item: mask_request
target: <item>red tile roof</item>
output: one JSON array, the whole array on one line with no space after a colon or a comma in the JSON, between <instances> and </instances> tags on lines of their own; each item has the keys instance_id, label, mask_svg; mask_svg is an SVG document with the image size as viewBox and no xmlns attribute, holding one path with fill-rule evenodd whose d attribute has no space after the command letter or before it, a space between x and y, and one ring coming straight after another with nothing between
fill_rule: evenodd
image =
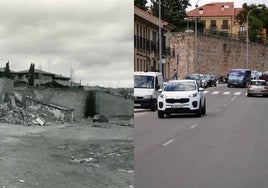
<instances>
[{"instance_id":1,"label":"red tile roof","mask_svg":"<svg viewBox=\"0 0 268 188\"><path fill-rule=\"evenodd\" d=\"M221 16L233 16L237 14L238 12L237 8L234 8L234 2L214 2L207 4L197 8L199 10L194 9L186 13L190 17L196 16L195 15L199 17L204 17Z\"/></svg>"},{"instance_id":2,"label":"red tile roof","mask_svg":"<svg viewBox=\"0 0 268 188\"><path fill-rule=\"evenodd\" d=\"M145 20L157 26L159 25L159 18L155 16L147 11L145 11L135 6L134 13L135 15L140 17ZM163 20L162 21L162 26L163 24L164 28L169 29L175 28L175 26Z\"/></svg>"}]
</instances>

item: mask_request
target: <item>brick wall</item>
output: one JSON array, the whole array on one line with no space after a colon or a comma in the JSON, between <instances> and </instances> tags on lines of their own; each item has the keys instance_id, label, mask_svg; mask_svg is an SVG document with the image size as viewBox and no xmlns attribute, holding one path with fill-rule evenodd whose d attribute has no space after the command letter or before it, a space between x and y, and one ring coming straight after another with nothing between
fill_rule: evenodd
<instances>
[{"instance_id":1,"label":"brick wall","mask_svg":"<svg viewBox=\"0 0 268 188\"><path fill-rule=\"evenodd\" d=\"M211 72L216 74L218 76L222 74L227 74L231 68L246 68L246 49L247 47L245 42L241 41L226 39L213 36L199 35L197 43L198 49L198 54L197 52L199 66L198 67L200 73L207 73ZM189 58L189 73L195 73L194 64L194 33L190 33L187 38L187 33L173 33L171 41L171 45L175 46L177 54L179 54L179 58L178 71L180 78L184 78L187 74L188 66L188 56ZM249 43L249 68L253 70L264 71L268 71L268 48L261 44ZM170 69L172 70L177 66L176 59L172 59Z\"/></svg>"}]
</instances>

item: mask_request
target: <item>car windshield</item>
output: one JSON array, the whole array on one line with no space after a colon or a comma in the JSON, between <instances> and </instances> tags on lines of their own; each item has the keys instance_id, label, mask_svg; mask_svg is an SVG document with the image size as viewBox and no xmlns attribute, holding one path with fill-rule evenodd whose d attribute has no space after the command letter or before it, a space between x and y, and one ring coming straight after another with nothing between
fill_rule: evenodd
<instances>
[{"instance_id":1,"label":"car windshield","mask_svg":"<svg viewBox=\"0 0 268 188\"><path fill-rule=\"evenodd\" d=\"M229 75L229 79L243 79L243 76L237 75Z\"/></svg>"},{"instance_id":2,"label":"car windshield","mask_svg":"<svg viewBox=\"0 0 268 188\"><path fill-rule=\"evenodd\" d=\"M196 85L193 83L185 83L181 82L183 83L176 83L168 84L164 89L164 91L191 91L196 90Z\"/></svg>"},{"instance_id":3,"label":"car windshield","mask_svg":"<svg viewBox=\"0 0 268 188\"><path fill-rule=\"evenodd\" d=\"M251 81L251 84L250 85L263 86L267 85L266 84L266 82L260 81Z\"/></svg>"},{"instance_id":4,"label":"car windshield","mask_svg":"<svg viewBox=\"0 0 268 188\"><path fill-rule=\"evenodd\" d=\"M148 88L153 89L154 87L154 77L152 76L139 75L135 75L134 78L134 88Z\"/></svg>"},{"instance_id":5,"label":"car windshield","mask_svg":"<svg viewBox=\"0 0 268 188\"><path fill-rule=\"evenodd\" d=\"M196 80L200 79L200 75L187 75L186 79L196 79Z\"/></svg>"}]
</instances>

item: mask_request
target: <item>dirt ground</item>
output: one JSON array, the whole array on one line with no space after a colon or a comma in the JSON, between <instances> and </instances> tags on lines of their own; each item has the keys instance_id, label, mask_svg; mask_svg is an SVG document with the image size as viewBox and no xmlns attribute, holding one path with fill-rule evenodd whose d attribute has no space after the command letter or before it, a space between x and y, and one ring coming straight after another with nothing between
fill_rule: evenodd
<instances>
[{"instance_id":1,"label":"dirt ground","mask_svg":"<svg viewBox=\"0 0 268 188\"><path fill-rule=\"evenodd\" d=\"M119 119L115 119L106 123L93 123L86 121L78 123L58 125L54 124L50 124L47 126L26 126L0 123L0 188L75 188L134 188L134 129L131 121Z\"/></svg>"}]
</instances>

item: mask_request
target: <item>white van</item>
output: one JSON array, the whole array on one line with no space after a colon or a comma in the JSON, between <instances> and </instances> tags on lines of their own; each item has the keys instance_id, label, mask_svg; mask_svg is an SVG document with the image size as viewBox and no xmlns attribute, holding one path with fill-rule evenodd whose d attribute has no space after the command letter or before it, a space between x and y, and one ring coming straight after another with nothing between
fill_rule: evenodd
<instances>
[{"instance_id":1,"label":"white van","mask_svg":"<svg viewBox=\"0 0 268 188\"><path fill-rule=\"evenodd\" d=\"M151 109L151 111L155 111L157 108L157 99L160 94L160 93L159 89L163 89L163 77L162 73L156 72L134 72L134 108L138 108Z\"/></svg>"}]
</instances>

